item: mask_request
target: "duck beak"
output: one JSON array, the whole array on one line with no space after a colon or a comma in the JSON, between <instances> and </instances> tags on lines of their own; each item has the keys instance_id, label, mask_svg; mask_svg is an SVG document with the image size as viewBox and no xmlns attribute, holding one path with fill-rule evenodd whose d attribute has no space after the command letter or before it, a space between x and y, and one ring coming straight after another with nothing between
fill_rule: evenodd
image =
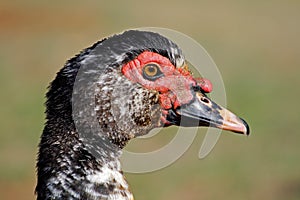
<instances>
[{"instance_id":1,"label":"duck beak","mask_svg":"<svg viewBox=\"0 0 300 200\"><path fill-rule=\"evenodd\" d=\"M225 130L227 130L246 135L250 134L249 126L243 119L237 116L228 110L218 105L207 97L206 95L198 91L195 94L195 98L188 104L182 106L174 110L170 110L167 116L167 120L173 125L189 127L205 126L209 126Z\"/></svg>"}]
</instances>

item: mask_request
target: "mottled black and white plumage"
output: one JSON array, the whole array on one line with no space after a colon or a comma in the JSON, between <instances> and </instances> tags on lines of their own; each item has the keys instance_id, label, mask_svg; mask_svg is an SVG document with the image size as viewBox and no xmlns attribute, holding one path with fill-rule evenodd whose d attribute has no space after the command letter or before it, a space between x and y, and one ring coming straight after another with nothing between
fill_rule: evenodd
<instances>
[{"instance_id":1,"label":"mottled black and white plumage","mask_svg":"<svg viewBox=\"0 0 300 200\"><path fill-rule=\"evenodd\" d=\"M149 107L152 101L157 103L157 97L150 92L137 85L134 85L120 73L120 68L122 64L130 60L143 51L147 50L159 53L167 57L176 65L176 62L183 62L181 52L177 46L172 42L156 33L137 31L127 31L122 34L114 36L96 43L91 47L86 49L74 58L70 59L58 73L55 79L51 84L47 93L46 112L46 124L40 141L37 167L38 181L36 188L37 199L133 199L122 173L119 160L121 148L132 138L138 135L146 134L152 127L151 121L144 120L140 120L139 116L146 114L151 115ZM111 155L104 155L107 150L100 152L106 159L97 158L88 150L81 140L75 126L72 116L72 97L74 84L78 71L83 65L91 67L87 71L93 74L92 78L97 78L97 80L89 80L95 82L99 91L96 95L96 110L101 127L111 140L111 142L120 148L111 149ZM124 92L127 92L126 99L131 98L136 101L135 105L142 105L144 100L151 102L146 107L148 112L143 113L143 110L137 108L134 113L137 117L123 116L119 119L114 119L115 116L110 113L110 109L112 100L117 100L113 103L118 106L121 97L125 95ZM117 93L112 94L114 89L127 82L127 91L123 90L123 94ZM135 124L148 123L148 126L136 126L139 127L147 127L142 130L134 128ZM116 126L116 120L123 123ZM131 95L128 91L132 91ZM126 130L133 130L130 132Z\"/></svg>"},{"instance_id":2,"label":"mottled black and white plumage","mask_svg":"<svg viewBox=\"0 0 300 200\"><path fill-rule=\"evenodd\" d=\"M122 148L134 137L147 134L153 128L166 125L180 125L180 119L185 115L190 120L198 119L197 123L188 123L184 126L212 126L246 134L250 133L246 123L242 120L213 102L204 94L206 90L190 73L184 66L185 61L182 53L176 44L157 33L143 31L131 30L105 39L84 50L78 55L68 61L50 85L46 98L46 123L40 140L37 167L37 181L36 192L38 200L71 199L75 200L79 199L94 200L107 199L105 200L120 199L128 200L133 198L122 172L119 160ZM145 60L135 58L142 55L155 56L164 63L160 70L164 73L163 67L169 70L159 78L153 76L151 80L136 68ZM151 63L155 66L159 70L158 64ZM127 64L134 60L136 64ZM148 72L153 73L153 67ZM155 87L155 81L159 86Z\"/></svg>"}]
</instances>

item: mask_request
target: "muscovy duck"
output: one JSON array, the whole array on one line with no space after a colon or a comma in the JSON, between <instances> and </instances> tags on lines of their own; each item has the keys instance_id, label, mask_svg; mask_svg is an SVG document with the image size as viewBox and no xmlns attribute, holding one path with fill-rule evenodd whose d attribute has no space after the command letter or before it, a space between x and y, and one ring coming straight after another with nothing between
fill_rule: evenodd
<instances>
[{"instance_id":1,"label":"muscovy duck","mask_svg":"<svg viewBox=\"0 0 300 200\"><path fill-rule=\"evenodd\" d=\"M206 94L212 90L211 83L206 79L193 77L178 46L167 38L157 33L147 31L129 30L102 40L84 50L80 54L69 60L59 72L50 86L46 96L46 123L40 140L37 167L37 179L36 194L38 200L53 199L85 199L89 200L108 199L134 199L122 172L119 159L123 148L129 140L135 137L147 134L153 128L172 125L181 126L210 126L248 135L249 128L246 122L229 111L213 102ZM93 109L85 109L88 104ZM92 122L95 118L96 126Z\"/></svg>"}]
</instances>

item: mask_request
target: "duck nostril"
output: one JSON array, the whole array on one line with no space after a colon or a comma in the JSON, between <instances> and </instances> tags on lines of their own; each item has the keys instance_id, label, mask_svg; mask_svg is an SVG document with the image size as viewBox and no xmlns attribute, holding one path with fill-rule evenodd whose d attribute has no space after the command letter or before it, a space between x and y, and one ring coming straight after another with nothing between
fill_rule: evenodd
<instances>
[{"instance_id":1,"label":"duck nostril","mask_svg":"<svg viewBox=\"0 0 300 200\"><path fill-rule=\"evenodd\" d=\"M200 100L205 103L208 104L210 103L210 100L209 99L205 97L201 97L201 99Z\"/></svg>"}]
</instances>

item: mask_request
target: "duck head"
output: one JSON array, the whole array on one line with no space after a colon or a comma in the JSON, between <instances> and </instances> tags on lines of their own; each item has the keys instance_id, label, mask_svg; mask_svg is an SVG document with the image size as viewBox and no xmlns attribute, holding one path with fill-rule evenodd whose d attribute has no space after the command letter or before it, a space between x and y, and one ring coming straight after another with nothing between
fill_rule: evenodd
<instances>
[{"instance_id":1,"label":"duck head","mask_svg":"<svg viewBox=\"0 0 300 200\"><path fill-rule=\"evenodd\" d=\"M96 57L90 55L101 55L100 58L110 61L97 78L96 91L96 115L103 133L108 134L109 139L122 148L132 138L146 134L153 128L172 125L190 127L209 126L247 135L249 134L249 127L245 121L228 110L222 107L210 99L206 94L212 91L212 85L210 81L204 78L194 77L185 61L183 54L180 49L176 44L159 34L150 32L138 31L127 31L122 34L114 36L105 40L97 47L91 51L84 61L84 63L106 63L92 59L88 59Z\"/></svg>"}]
</instances>

